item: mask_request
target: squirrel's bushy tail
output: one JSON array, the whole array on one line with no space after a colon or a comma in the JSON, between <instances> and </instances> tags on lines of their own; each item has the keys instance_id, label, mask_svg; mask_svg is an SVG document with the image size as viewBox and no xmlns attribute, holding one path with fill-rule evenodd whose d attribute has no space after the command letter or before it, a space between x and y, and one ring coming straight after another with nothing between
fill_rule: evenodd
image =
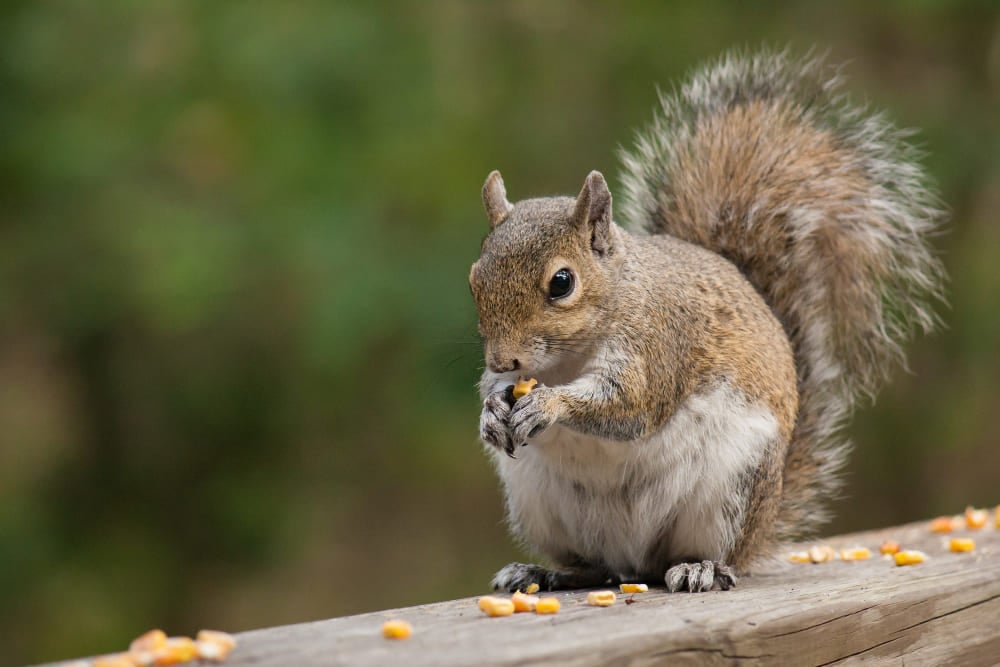
<instances>
[{"instance_id":1,"label":"squirrel's bushy tail","mask_svg":"<svg viewBox=\"0 0 1000 667\"><path fill-rule=\"evenodd\" d=\"M944 270L929 248L928 239L943 217L905 133L893 127L883 116L849 104L837 91L841 79L817 58L795 63L784 52L753 55L731 54L693 76L677 93L661 96L661 106L651 126L641 133L634 148L623 155L625 196L622 216L628 226L654 233L667 233L714 250L734 262L763 294L792 340L799 375L800 411L787 458L777 532L782 538L808 531L827 518L823 504L839 487L838 474L849 446L839 433L859 397L872 396L895 363L906 363L901 346L917 329L930 330L937 321L930 304L942 296Z\"/></svg>"}]
</instances>

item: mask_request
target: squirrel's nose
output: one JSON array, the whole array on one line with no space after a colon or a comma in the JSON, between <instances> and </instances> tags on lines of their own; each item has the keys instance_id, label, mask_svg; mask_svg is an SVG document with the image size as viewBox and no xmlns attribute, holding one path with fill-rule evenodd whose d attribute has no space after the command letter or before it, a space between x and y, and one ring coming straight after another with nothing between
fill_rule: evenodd
<instances>
[{"instance_id":1,"label":"squirrel's nose","mask_svg":"<svg viewBox=\"0 0 1000 667\"><path fill-rule=\"evenodd\" d=\"M488 365L490 370L495 373L501 373L508 372L520 369L521 365L518 359L502 360L495 356L493 356Z\"/></svg>"}]
</instances>

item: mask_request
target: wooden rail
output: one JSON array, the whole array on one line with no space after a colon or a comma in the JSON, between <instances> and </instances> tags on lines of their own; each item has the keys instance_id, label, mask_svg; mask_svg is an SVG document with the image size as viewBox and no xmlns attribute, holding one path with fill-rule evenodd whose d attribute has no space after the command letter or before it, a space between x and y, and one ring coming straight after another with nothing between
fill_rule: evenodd
<instances>
[{"instance_id":1,"label":"wooden rail","mask_svg":"<svg viewBox=\"0 0 1000 667\"><path fill-rule=\"evenodd\" d=\"M476 597L241 633L238 647L225 664L231 667L262 667L350 665L460 666L471 665L756 665L904 664L909 665L1000 665L1000 531L991 525L979 531L957 530L955 536L973 537L978 545L973 553L949 553L946 535L930 533L927 522L822 540L833 547L868 546L875 554L869 561L814 564L778 564L768 571L742 578L734 591L697 594L668 594L661 589L635 595L633 604L624 604L624 595L609 609L584 605L585 592L557 593L563 610L555 616L524 614L490 619L477 610ZM887 538L928 553L926 563L900 568L878 555L877 547ZM379 632L384 619L401 618L411 622L415 633L407 640L385 640Z\"/></svg>"}]
</instances>

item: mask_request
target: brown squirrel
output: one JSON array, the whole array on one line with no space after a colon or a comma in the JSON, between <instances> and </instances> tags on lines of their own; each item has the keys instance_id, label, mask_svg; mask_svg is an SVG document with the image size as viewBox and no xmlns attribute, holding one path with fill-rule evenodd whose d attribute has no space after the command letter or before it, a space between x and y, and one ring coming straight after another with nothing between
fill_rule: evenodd
<instances>
[{"instance_id":1,"label":"brown squirrel","mask_svg":"<svg viewBox=\"0 0 1000 667\"><path fill-rule=\"evenodd\" d=\"M938 323L930 304L941 297L945 271L926 240L944 217L905 136L882 117L851 105L837 92L841 81L819 58L796 63L785 53L731 54L695 75L675 94L664 96L653 122L624 157L622 227L612 220L612 197L602 174L591 171L578 197L548 197L509 203L499 172L490 173L481 193L492 228L469 275L485 349L480 434L502 479L512 533L555 563L554 569L513 562L492 579L495 589L590 587L621 581L664 581L670 591L729 589L752 562L768 554L778 541L810 530L827 518L822 503L835 493L848 445L839 433L859 398L873 395L895 363L904 361L900 345L919 329L929 331ZM508 390L518 375L539 379L538 388L514 402Z\"/></svg>"}]
</instances>

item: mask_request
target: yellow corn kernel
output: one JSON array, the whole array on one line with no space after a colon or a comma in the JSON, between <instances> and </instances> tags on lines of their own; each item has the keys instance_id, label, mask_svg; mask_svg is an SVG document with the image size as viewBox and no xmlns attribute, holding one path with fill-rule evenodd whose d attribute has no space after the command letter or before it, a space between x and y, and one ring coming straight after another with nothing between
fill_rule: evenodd
<instances>
[{"instance_id":1,"label":"yellow corn kernel","mask_svg":"<svg viewBox=\"0 0 1000 667\"><path fill-rule=\"evenodd\" d=\"M512 393L515 400L519 399L531 392L538 383L536 379L532 378L526 379L526 380L519 376L518 380L515 384Z\"/></svg>"},{"instance_id":2,"label":"yellow corn kernel","mask_svg":"<svg viewBox=\"0 0 1000 667\"><path fill-rule=\"evenodd\" d=\"M518 591L511 596L511 602L513 603L515 612L529 612L534 611L539 599L537 596L524 594Z\"/></svg>"},{"instance_id":3,"label":"yellow corn kernel","mask_svg":"<svg viewBox=\"0 0 1000 667\"><path fill-rule=\"evenodd\" d=\"M534 610L538 614L554 614L558 612L561 606L559 600L555 597L544 597L539 599Z\"/></svg>"},{"instance_id":4,"label":"yellow corn kernel","mask_svg":"<svg viewBox=\"0 0 1000 667\"><path fill-rule=\"evenodd\" d=\"M862 547L854 547L856 548L842 549L840 551L840 558L845 561L867 560L871 557L871 553L869 549Z\"/></svg>"},{"instance_id":5,"label":"yellow corn kernel","mask_svg":"<svg viewBox=\"0 0 1000 667\"><path fill-rule=\"evenodd\" d=\"M809 560L813 563L821 563L830 561L835 559L836 553L832 547L825 545L820 546L813 546L808 551Z\"/></svg>"},{"instance_id":6,"label":"yellow corn kernel","mask_svg":"<svg viewBox=\"0 0 1000 667\"><path fill-rule=\"evenodd\" d=\"M540 590L540 586L536 583L531 583L525 591L526 594L531 595L536 593Z\"/></svg>"},{"instance_id":7,"label":"yellow corn kernel","mask_svg":"<svg viewBox=\"0 0 1000 667\"><path fill-rule=\"evenodd\" d=\"M897 566L904 566L921 563L926 560L926 556L923 552L915 550L905 550L897 552L894 556L894 560Z\"/></svg>"},{"instance_id":8,"label":"yellow corn kernel","mask_svg":"<svg viewBox=\"0 0 1000 667\"><path fill-rule=\"evenodd\" d=\"M949 549L953 552L970 552L974 550L975 546L974 540L969 538L952 538L949 543Z\"/></svg>"},{"instance_id":9,"label":"yellow corn kernel","mask_svg":"<svg viewBox=\"0 0 1000 667\"><path fill-rule=\"evenodd\" d=\"M165 632L159 629L153 629L135 638L129 645L129 651L134 652L153 651L165 646L168 638Z\"/></svg>"},{"instance_id":10,"label":"yellow corn kernel","mask_svg":"<svg viewBox=\"0 0 1000 667\"><path fill-rule=\"evenodd\" d=\"M91 663L92 667L134 667L134 663L129 653L116 653L95 657Z\"/></svg>"},{"instance_id":11,"label":"yellow corn kernel","mask_svg":"<svg viewBox=\"0 0 1000 667\"><path fill-rule=\"evenodd\" d=\"M648 585L643 583L624 583L620 585L620 592L625 594L647 592L648 590Z\"/></svg>"},{"instance_id":12,"label":"yellow corn kernel","mask_svg":"<svg viewBox=\"0 0 1000 667\"><path fill-rule=\"evenodd\" d=\"M898 542L891 540L886 540L880 545L879 550L881 554L886 555L893 555L899 552L901 548Z\"/></svg>"},{"instance_id":13,"label":"yellow corn kernel","mask_svg":"<svg viewBox=\"0 0 1000 667\"><path fill-rule=\"evenodd\" d=\"M166 641L164 646L154 651L153 656L154 664L158 666L171 665L190 661L198 657L198 649L194 641L188 637L170 637Z\"/></svg>"},{"instance_id":14,"label":"yellow corn kernel","mask_svg":"<svg viewBox=\"0 0 1000 667\"><path fill-rule=\"evenodd\" d=\"M792 553L788 555L788 559L792 562L799 563L807 563L811 562L808 551L798 551Z\"/></svg>"},{"instance_id":15,"label":"yellow corn kernel","mask_svg":"<svg viewBox=\"0 0 1000 667\"><path fill-rule=\"evenodd\" d=\"M509 599L492 596L485 596L479 599L479 608L490 617L507 616L514 614L514 603Z\"/></svg>"},{"instance_id":16,"label":"yellow corn kernel","mask_svg":"<svg viewBox=\"0 0 1000 667\"><path fill-rule=\"evenodd\" d=\"M612 591L595 591L588 593L587 604L595 606L600 606L604 607L613 605L616 600L616 594Z\"/></svg>"},{"instance_id":17,"label":"yellow corn kernel","mask_svg":"<svg viewBox=\"0 0 1000 667\"><path fill-rule=\"evenodd\" d=\"M383 637L390 639L405 639L411 636L412 632L412 626L404 620L390 620L383 623L382 630Z\"/></svg>"},{"instance_id":18,"label":"yellow corn kernel","mask_svg":"<svg viewBox=\"0 0 1000 667\"><path fill-rule=\"evenodd\" d=\"M995 527L999 529L1000 529L1000 505L998 505L995 509Z\"/></svg>"},{"instance_id":19,"label":"yellow corn kernel","mask_svg":"<svg viewBox=\"0 0 1000 667\"><path fill-rule=\"evenodd\" d=\"M938 517L932 520L930 524L930 528L931 532L940 533L945 533L952 532L954 528L953 517L941 516L943 517Z\"/></svg>"},{"instance_id":20,"label":"yellow corn kernel","mask_svg":"<svg viewBox=\"0 0 1000 667\"><path fill-rule=\"evenodd\" d=\"M209 660L218 661L224 660L237 645L236 638L232 635L224 632L211 630L200 630L196 637L196 643L199 653L200 658Z\"/></svg>"},{"instance_id":21,"label":"yellow corn kernel","mask_svg":"<svg viewBox=\"0 0 1000 667\"><path fill-rule=\"evenodd\" d=\"M964 515L966 527L973 530L977 530L983 528L986 524L988 520L988 513L984 510L979 510L970 506L965 509Z\"/></svg>"}]
</instances>

